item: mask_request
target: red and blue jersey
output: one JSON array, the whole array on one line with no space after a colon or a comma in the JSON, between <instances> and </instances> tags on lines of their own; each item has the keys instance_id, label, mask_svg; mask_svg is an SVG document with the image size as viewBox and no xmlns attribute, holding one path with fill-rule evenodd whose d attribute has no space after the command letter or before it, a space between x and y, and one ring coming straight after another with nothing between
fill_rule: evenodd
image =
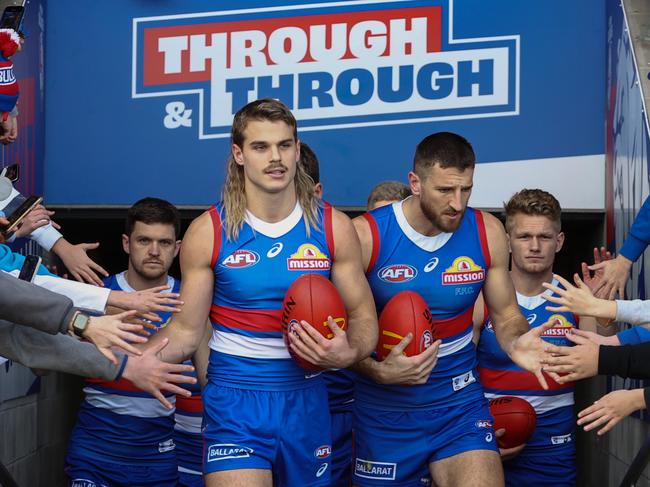
<instances>
[{"instance_id":1,"label":"red and blue jersey","mask_svg":"<svg viewBox=\"0 0 650 487\"><path fill-rule=\"evenodd\" d=\"M148 393L140 390L128 380L123 378L115 381L108 381L97 379L89 379L84 389L85 399L82 403L70 443L69 452L78 456L95 458L100 460L133 465L139 465L151 463L176 462L172 435L174 422L173 418L174 410L168 410L155 398ZM104 279L104 284L109 289L130 292L134 291L125 279L125 272ZM179 283L170 276L167 281L171 292L179 292ZM169 319L171 313L159 313L164 323ZM166 393L167 399L174 403L174 394Z\"/></svg>"},{"instance_id":2,"label":"red and blue jersey","mask_svg":"<svg viewBox=\"0 0 650 487\"><path fill-rule=\"evenodd\" d=\"M359 379L356 392L357 400L371 407L387 410L402 410L447 407L482 399L482 390L476 376L476 353L472 338L472 312L474 303L484 283L490 260L482 212L468 207L458 229L452 233L443 233L433 236L426 236L419 233L409 224L403 212L402 201L372 211L364 215L370 226L373 244L367 276L374 296L378 313L396 293L406 290L418 292L428 304L434 320L434 337L442 340L437 363L426 384L412 386L382 385L363 377Z\"/></svg>"},{"instance_id":3,"label":"red and blue jersey","mask_svg":"<svg viewBox=\"0 0 650 487\"><path fill-rule=\"evenodd\" d=\"M334 249L332 230L332 209L329 205L319 208L316 226L307 231L302 209L298 203L292 213L280 222L268 223L257 218L249 212L236 240L228 240L221 222L224 211L220 203L209 211L213 223L215 235L212 262L215 280L213 302L210 312L213 334L210 344L211 351L208 375L210 380L229 387L262 390L289 390L307 387L315 378L299 367L290 356L283 338L281 321L282 303L287 289L300 276L306 273L317 273L329 279Z\"/></svg>"},{"instance_id":4,"label":"red and blue jersey","mask_svg":"<svg viewBox=\"0 0 650 487\"><path fill-rule=\"evenodd\" d=\"M547 453L551 450L574 450L574 431L575 415L573 410L574 398L574 383L559 384L545 373L550 390L544 390L534 375L515 364L511 360L498 344L489 316L487 316L481 331L478 353L480 380L488 399L507 395L520 397L528 401L535 409L537 416L536 429L523 452L524 454ZM517 300L522 313L526 318L531 328L537 327L549 320L553 320L555 326L544 332L541 339L560 346L572 346L573 342L567 339L566 334L579 325L577 317L569 312L551 312L544 309L549 303L542 298L543 294L553 294L548 290L537 296L525 296L517 293ZM554 280L552 285L559 286L558 282Z\"/></svg>"}]
</instances>

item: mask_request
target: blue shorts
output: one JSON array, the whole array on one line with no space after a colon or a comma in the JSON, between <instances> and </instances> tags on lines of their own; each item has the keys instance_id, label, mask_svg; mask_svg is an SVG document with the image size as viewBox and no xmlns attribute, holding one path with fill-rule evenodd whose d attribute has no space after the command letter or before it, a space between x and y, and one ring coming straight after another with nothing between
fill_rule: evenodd
<instances>
[{"instance_id":1,"label":"blue shorts","mask_svg":"<svg viewBox=\"0 0 650 487\"><path fill-rule=\"evenodd\" d=\"M203 469L206 474L220 471L242 469L264 469L273 471L274 486L329 486L331 466L331 428L326 389L323 383L319 382L304 389L285 391L261 391L224 387L210 382L203 392L204 412L204 446Z\"/></svg>"},{"instance_id":2,"label":"blue shorts","mask_svg":"<svg viewBox=\"0 0 650 487\"><path fill-rule=\"evenodd\" d=\"M179 476L178 487L204 487L204 482L202 474L195 474L179 471Z\"/></svg>"},{"instance_id":3,"label":"blue shorts","mask_svg":"<svg viewBox=\"0 0 650 487\"><path fill-rule=\"evenodd\" d=\"M376 410L356 403L354 413L355 443L354 484L361 486L389 485L396 486L425 486L430 484L429 464L467 451L478 450L489 450L498 452L487 401L474 401L469 404L429 410L389 411Z\"/></svg>"},{"instance_id":4,"label":"blue shorts","mask_svg":"<svg viewBox=\"0 0 650 487\"><path fill-rule=\"evenodd\" d=\"M331 481L331 487L348 487L352 484L353 428L353 413L351 411L331 412L332 438Z\"/></svg>"},{"instance_id":5,"label":"blue shorts","mask_svg":"<svg viewBox=\"0 0 650 487\"><path fill-rule=\"evenodd\" d=\"M136 487L177 487L178 481L177 464L129 465L100 461L89 458L84 458L74 455L67 455L65 472L70 479L70 487L112 487L120 485L127 485Z\"/></svg>"},{"instance_id":6,"label":"blue shorts","mask_svg":"<svg viewBox=\"0 0 650 487\"><path fill-rule=\"evenodd\" d=\"M503 462L506 487L515 487L526 485L538 487L574 487L576 483L576 463L575 452L571 453L558 454L550 451L548 455L537 454L533 456L521 454L514 458Z\"/></svg>"}]
</instances>

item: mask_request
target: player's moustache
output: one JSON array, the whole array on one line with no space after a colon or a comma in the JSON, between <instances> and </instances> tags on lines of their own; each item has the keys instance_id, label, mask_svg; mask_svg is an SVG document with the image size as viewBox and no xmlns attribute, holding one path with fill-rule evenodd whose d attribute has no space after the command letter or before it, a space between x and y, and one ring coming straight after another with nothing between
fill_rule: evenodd
<instances>
[{"instance_id":1,"label":"player's moustache","mask_svg":"<svg viewBox=\"0 0 650 487\"><path fill-rule=\"evenodd\" d=\"M266 173L274 171L280 169L284 171L288 171L288 169L285 165L281 163L276 163L278 164L272 164L268 166L265 170Z\"/></svg>"}]
</instances>

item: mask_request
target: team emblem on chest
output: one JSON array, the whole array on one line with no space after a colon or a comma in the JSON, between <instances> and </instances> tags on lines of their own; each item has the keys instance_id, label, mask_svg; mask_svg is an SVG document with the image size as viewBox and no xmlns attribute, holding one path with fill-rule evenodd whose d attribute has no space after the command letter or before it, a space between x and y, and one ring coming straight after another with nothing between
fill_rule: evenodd
<instances>
[{"instance_id":1,"label":"team emblem on chest","mask_svg":"<svg viewBox=\"0 0 650 487\"><path fill-rule=\"evenodd\" d=\"M312 244L302 244L295 253L290 256L287 260L287 270L329 270L331 267L331 261L328 256L323 253L319 248Z\"/></svg>"},{"instance_id":2,"label":"team emblem on chest","mask_svg":"<svg viewBox=\"0 0 650 487\"><path fill-rule=\"evenodd\" d=\"M555 314L550 316L549 321L553 321L553 327L543 332L542 337L563 337L570 333L573 328L573 324L567 320L565 316L559 314Z\"/></svg>"},{"instance_id":3,"label":"team emblem on chest","mask_svg":"<svg viewBox=\"0 0 650 487\"><path fill-rule=\"evenodd\" d=\"M450 267L445 270L442 274L442 285L469 284L481 282L485 279L485 270L479 266L469 257L465 256L461 256L456 258Z\"/></svg>"}]
</instances>

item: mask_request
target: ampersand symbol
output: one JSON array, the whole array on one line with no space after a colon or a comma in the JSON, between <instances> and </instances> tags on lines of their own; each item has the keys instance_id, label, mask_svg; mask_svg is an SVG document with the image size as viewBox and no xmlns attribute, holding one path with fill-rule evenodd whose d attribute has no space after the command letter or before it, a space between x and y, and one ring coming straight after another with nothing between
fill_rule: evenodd
<instances>
[{"instance_id":1,"label":"ampersand symbol","mask_svg":"<svg viewBox=\"0 0 650 487\"><path fill-rule=\"evenodd\" d=\"M183 102L176 101L167 103L165 109L167 114L164 118L164 126L168 129L175 129L181 126L188 127L192 127L192 122L191 118L192 110L185 108L185 104Z\"/></svg>"}]
</instances>

